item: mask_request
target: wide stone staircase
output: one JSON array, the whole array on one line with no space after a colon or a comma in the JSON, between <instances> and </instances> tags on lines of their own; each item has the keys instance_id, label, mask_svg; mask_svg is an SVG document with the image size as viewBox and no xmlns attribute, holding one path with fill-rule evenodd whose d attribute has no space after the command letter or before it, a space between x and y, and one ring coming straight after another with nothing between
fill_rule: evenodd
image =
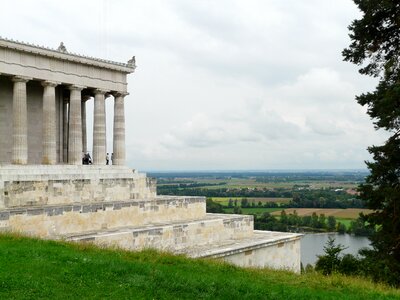
<instances>
[{"instance_id":1,"label":"wide stone staircase","mask_svg":"<svg viewBox=\"0 0 400 300\"><path fill-rule=\"evenodd\" d=\"M9 169L0 170L0 191L3 195L0 199L0 230L16 231L43 238L64 240L78 242L88 242L108 247L118 247L129 250L138 250L150 248L177 253L181 253L194 257L211 257L220 258L241 266L269 267L289 269L296 272L300 270L300 234L260 231L254 231L253 216L244 215L212 214L206 213L206 197L160 196L155 194L154 183L145 176L116 168L111 173L105 168L90 168L79 173L67 167L65 172L60 174L56 168L46 168L44 173L30 168L26 177L17 176ZM130 196L123 200L123 195Z\"/></svg>"}]
</instances>

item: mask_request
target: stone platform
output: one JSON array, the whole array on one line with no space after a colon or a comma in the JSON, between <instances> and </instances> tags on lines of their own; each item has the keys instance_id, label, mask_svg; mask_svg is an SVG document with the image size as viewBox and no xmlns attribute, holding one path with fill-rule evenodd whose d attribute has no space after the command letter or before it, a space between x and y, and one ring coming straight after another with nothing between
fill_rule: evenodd
<instances>
[{"instance_id":1,"label":"stone platform","mask_svg":"<svg viewBox=\"0 0 400 300\"><path fill-rule=\"evenodd\" d=\"M0 166L0 231L13 231L49 239L60 239L79 242L91 242L104 246L110 246L133 250L150 248L177 253L184 253L192 257L209 257L220 258L240 266L265 267L284 269L300 272L300 234L259 231L253 231L253 217L244 215L210 214L206 213L206 197L164 196L156 196L155 181L148 179L145 175L121 166L32 166Z\"/></svg>"},{"instance_id":2,"label":"stone platform","mask_svg":"<svg viewBox=\"0 0 400 300\"><path fill-rule=\"evenodd\" d=\"M96 203L110 201L123 201L129 199L143 199L154 198L156 195L156 184L144 174L136 172L124 166L64 165L0 165L0 209L5 208L45 205L49 205L83 203Z\"/></svg>"}]
</instances>

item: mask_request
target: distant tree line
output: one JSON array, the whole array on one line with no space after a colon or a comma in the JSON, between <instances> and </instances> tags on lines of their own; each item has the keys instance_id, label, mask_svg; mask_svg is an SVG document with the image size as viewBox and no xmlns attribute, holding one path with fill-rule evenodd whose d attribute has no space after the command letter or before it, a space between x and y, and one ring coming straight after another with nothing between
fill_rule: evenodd
<instances>
[{"instance_id":1,"label":"distant tree line","mask_svg":"<svg viewBox=\"0 0 400 300\"><path fill-rule=\"evenodd\" d=\"M293 192L292 196L292 200L290 206L294 208L362 208L364 207L363 203L360 199L356 198L352 195L347 194L345 191L337 191L330 189L319 189L315 190L307 190L297 191Z\"/></svg>"},{"instance_id":2,"label":"distant tree line","mask_svg":"<svg viewBox=\"0 0 400 300\"><path fill-rule=\"evenodd\" d=\"M373 232L373 231L362 218L365 217L361 214L359 218L352 221L348 229L343 223L337 221L334 216L329 216L327 217L323 214L318 215L314 212L311 216L299 216L295 210L293 214L288 214L283 210L282 210L279 218L267 212L266 212L259 216L254 214L254 227L258 230L265 230L289 232L307 231L330 232L348 233L360 236L370 236ZM227 208L209 198L207 198L206 203L207 212L212 213L226 213L224 209ZM233 204L233 214L242 214L242 207L247 208L253 206L246 206L249 202L245 197L241 201L241 206L239 206L237 200L232 200Z\"/></svg>"},{"instance_id":3,"label":"distant tree line","mask_svg":"<svg viewBox=\"0 0 400 300\"><path fill-rule=\"evenodd\" d=\"M279 218L276 217L267 212L260 216L254 215L254 223L255 229L262 230L267 230L288 232L299 231L318 231L322 232L326 231L331 232L335 231L341 233L346 233L362 236L370 236L374 231L360 218L353 220L348 228L342 223L337 221L334 216L329 216L327 217L323 214L318 215L314 212L311 216L298 216L295 210L293 214L288 214L284 211L282 211Z\"/></svg>"},{"instance_id":4,"label":"distant tree line","mask_svg":"<svg viewBox=\"0 0 400 300\"><path fill-rule=\"evenodd\" d=\"M289 190L278 190L260 189L238 188L214 188L210 189L206 188L195 188L194 186L174 185L163 185L157 187L157 193L161 195L180 195L195 196L218 197L262 197L283 198L287 198L292 197L292 192ZM210 184L202 184L202 186L210 186ZM212 184L215 185L222 185L220 184Z\"/></svg>"},{"instance_id":5,"label":"distant tree line","mask_svg":"<svg viewBox=\"0 0 400 300\"><path fill-rule=\"evenodd\" d=\"M271 207L294 208L364 208L363 202L359 199L342 191L336 191L332 189L305 190L299 191L294 191L288 190L284 191L280 190L259 190L237 189L218 188L214 189L198 188L173 188L169 187L158 187L158 194L165 195L176 195L216 197L229 197L246 199L249 198L293 198L289 203L275 203L271 202L263 203L259 201L252 202L248 201L244 203L242 202L241 207ZM235 200L231 200L227 206L231 208L235 206Z\"/></svg>"}]
</instances>

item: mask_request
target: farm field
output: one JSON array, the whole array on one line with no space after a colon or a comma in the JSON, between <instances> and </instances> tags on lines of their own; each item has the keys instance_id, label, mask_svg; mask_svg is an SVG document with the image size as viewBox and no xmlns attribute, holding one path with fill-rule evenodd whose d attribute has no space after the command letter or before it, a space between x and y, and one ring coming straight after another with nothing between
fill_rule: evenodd
<instances>
[{"instance_id":1,"label":"farm field","mask_svg":"<svg viewBox=\"0 0 400 300\"><path fill-rule=\"evenodd\" d=\"M344 219L354 219L358 218L358 217L361 212L365 214L368 214L372 212L371 210L367 209L352 208L344 209L335 209L337 208L329 209L307 208L292 208L288 209L284 209L287 214L293 214L295 210L299 216L306 216L311 215L315 212L318 215L324 214L326 216L334 216L335 218ZM279 216L282 210L283 209L279 209L279 211L272 212L273 215Z\"/></svg>"},{"instance_id":2,"label":"farm field","mask_svg":"<svg viewBox=\"0 0 400 300\"><path fill-rule=\"evenodd\" d=\"M293 173L288 174L282 173L261 173L253 174L244 172L242 173L225 173L217 175L213 173L195 173L191 174L179 173L148 173L158 179L158 186L164 186L182 184L201 184L203 189L214 189L225 188L240 189L244 188L279 189L290 189L296 186L303 187L307 187L311 189L334 188L352 189L357 187L362 180L363 176L349 173L344 177L337 173L331 173L328 179L324 174L314 173L303 173L305 174Z\"/></svg>"},{"instance_id":3,"label":"farm field","mask_svg":"<svg viewBox=\"0 0 400 300\"><path fill-rule=\"evenodd\" d=\"M254 178L236 178L214 179L200 179L196 178L196 183L206 184L210 184L210 186L203 186L208 189L229 188L265 188L269 189L284 188L291 188L295 185L302 186L307 186L312 189L327 188L340 188L349 189L356 188L359 184L354 182L332 181L305 181L301 180L297 181L280 181L262 182L258 181ZM222 184L220 185L212 185L214 184Z\"/></svg>"}]
</instances>

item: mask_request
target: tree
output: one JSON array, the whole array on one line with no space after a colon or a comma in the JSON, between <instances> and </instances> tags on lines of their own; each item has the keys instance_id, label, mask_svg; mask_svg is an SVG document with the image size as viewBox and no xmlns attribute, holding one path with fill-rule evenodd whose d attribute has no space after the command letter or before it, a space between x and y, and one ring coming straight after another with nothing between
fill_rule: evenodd
<instances>
[{"instance_id":1,"label":"tree","mask_svg":"<svg viewBox=\"0 0 400 300\"><path fill-rule=\"evenodd\" d=\"M314 212L313 211L311 218L311 222L310 224L312 228L318 228L319 226L319 222L317 214Z\"/></svg>"},{"instance_id":2,"label":"tree","mask_svg":"<svg viewBox=\"0 0 400 300\"><path fill-rule=\"evenodd\" d=\"M210 213L223 213L223 209L222 205L216 202L215 202L210 198L206 198L206 211Z\"/></svg>"},{"instance_id":3,"label":"tree","mask_svg":"<svg viewBox=\"0 0 400 300\"><path fill-rule=\"evenodd\" d=\"M288 223L288 218L286 213L285 210L282 210L280 216L280 222L283 224L287 225Z\"/></svg>"},{"instance_id":4,"label":"tree","mask_svg":"<svg viewBox=\"0 0 400 300\"><path fill-rule=\"evenodd\" d=\"M327 228L330 232L331 231L335 230L336 226L336 220L334 216L328 216L327 223Z\"/></svg>"},{"instance_id":5,"label":"tree","mask_svg":"<svg viewBox=\"0 0 400 300\"><path fill-rule=\"evenodd\" d=\"M370 274L377 280L383 280L395 285L400 286L400 5L399 1L385 0L353 0L362 13L361 19L354 20L349 27L351 42L350 46L343 51L344 60L360 66L359 73L379 78L379 83L374 91L356 97L358 103L368 108L367 112L373 120L376 128L385 130L391 135L382 146L372 146L368 148L374 160L366 163L371 174L366 178L366 182L359 187L360 195L366 206L375 212L362 218L373 228L377 228L370 238L373 250L366 252L366 261L373 262L375 266L369 266ZM387 268L388 272L379 272L382 267ZM375 274L384 274L380 278Z\"/></svg>"},{"instance_id":6,"label":"tree","mask_svg":"<svg viewBox=\"0 0 400 300\"><path fill-rule=\"evenodd\" d=\"M242 214L242 211L241 207L237 206L234 206L233 213L236 214Z\"/></svg>"},{"instance_id":7,"label":"tree","mask_svg":"<svg viewBox=\"0 0 400 300\"><path fill-rule=\"evenodd\" d=\"M324 247L324 249L325 255L318 256L318 259L316 263L315 270L320 271L325 275L329 275L333 272L338 270L341 260L340 255L343 250L347 248L340 244L336 245L335 243L335 239L333 237L329 236L327 243Z\"/></svg>"},{"instance_id":8,"label":"tree","mask_svg":"<svg viewBox=\"0 0 400 300\"><path fill-rule=\"evenodd\" d=\"M346 227L343 223L339 222L338 221L337 226L336 230L337 230L339 234L344 234L346 231Z\"/></svg>"},{"instance_id":9,"label":"tree","mask_svg":"<svg viewBox=\"0 0 400 300\"><path fill-rule=\"evenodd\" d=\"M326 218L324 214L320 214L320 215L318 219L318 228L324 228L326 225Z\"/></svg>"}]
</instances>

